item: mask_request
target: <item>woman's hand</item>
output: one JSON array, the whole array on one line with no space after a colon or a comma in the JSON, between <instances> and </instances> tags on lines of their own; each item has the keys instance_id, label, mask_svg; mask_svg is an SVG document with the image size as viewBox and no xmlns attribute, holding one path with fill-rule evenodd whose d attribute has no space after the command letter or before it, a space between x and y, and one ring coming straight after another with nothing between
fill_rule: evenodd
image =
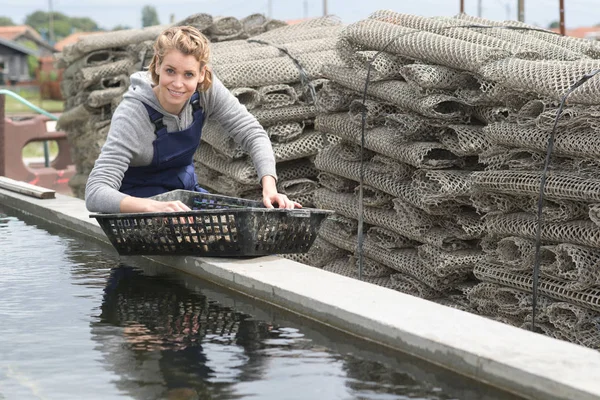
<instances>
[{"instance_id":1,"label":"woman's hand","mask_svg":"<svg viewBox=\"0 0 600 400\"><path fill-rule=\"evenodd\" d=\"M275 178L271 176L265 176L262 178L263 196L263 204L268 208L274 208L276 204L278 208L284 208L289 209L298 208L302 208L302 205L289 199L286 195L278 193L277 191Z\"/></svg>"},{"instance_id":2,"label":"woman's hand","mask_svg":"<svg viewBox=\"0 0 600 400\"><path fill-rule=\"evenodd\" d=\"M190 211L190 208L181 201L158 201L150 199L128 196L123 199L120 204L120 211L123 213L134 213L157 212L173 212Z\"/></svg>"}]
</instances>

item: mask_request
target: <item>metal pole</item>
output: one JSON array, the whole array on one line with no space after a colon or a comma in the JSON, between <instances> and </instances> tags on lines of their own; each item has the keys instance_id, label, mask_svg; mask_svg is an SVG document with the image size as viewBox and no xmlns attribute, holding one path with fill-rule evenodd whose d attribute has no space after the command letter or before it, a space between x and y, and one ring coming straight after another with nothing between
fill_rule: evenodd
<instances>
[{"instance_id":1,"label":"metal pole","mask_svg":"<svg viewBox=\"0 0 600 400\"><path fill-rule=\"evenodd\" d=\"M323 16L327 16L328 14L328 4L327 0L323 0Z\"/></svg>"},{"instance_id":2,"label":"metal pole","mask_svg":"<svg viewBox=\"0 0 600 400\"><path fill-rule=\"evenodd\" d=\"M50 44L54 46L55 41L54 34L54 30L53 11L52 0L48 0L49 4L49 36Z\"/></svg>"},{"instance_id":3,"label":"metal pole","mask_svg":"<svg viewBox=\"0 0 600 400\"><path fill-rule=\"evenodd\" d=\"M525 0L518 0L518 21L524 22L525 21L524 8L525 8L524 5Z\"/></svg>"},{"instance_id":4,"label":"metal pole","mask_svg":"<svg viewBox=\"0 0 600 400\"><path fill-rule=\"evenodd\" d=\"M5 95L0 95L0 160L0 176L5 176L6 172L5 167L5 125Z\"/></svg>"},{"instance_id":5,"label":"metal pole","mask_svg":"<svg viewBox=\"0 0 600 400\"><path fill-rule=\"evenodd\" d=\"M482 0L478 0L477 16L481 18L482 16Z\"/></svg>"},{"instance_id":6,"label":"metal pole","mask_svg":"<svg viewBox=\"0 0 600 400\"><path fill-rule=\"evenodd\" d=\"M560 23L559 28L560 26L560 34L564 36L565 36L566 32L565 25L565 19L564 4L564 0L559 0Z\"/></svg>"},{"instance_id":7,"label":"metal pole","mask_svg":"<svg viewBox=\"0 0 600 400\"><path fill-rule=\"evenodd\" d=\"M465 3L464 5L464 0L460 0L460 13L463 14L464 14L464 9Z\"/></svg>"}]
</instances>

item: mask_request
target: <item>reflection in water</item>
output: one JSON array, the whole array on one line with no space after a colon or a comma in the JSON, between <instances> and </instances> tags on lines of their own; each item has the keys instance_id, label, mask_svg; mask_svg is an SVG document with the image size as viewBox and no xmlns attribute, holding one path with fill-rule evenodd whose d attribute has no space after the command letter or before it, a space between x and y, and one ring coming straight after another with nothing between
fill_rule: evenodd
<instances>
[{"instance_id":1,"label":"reflection in water","mask_svg":"<svg viewBox=\"0 0 600 400\"><path fill-rule=\"evenodd\" d=\"M202 281L166 268L137 264L137 259L128 259L128 265L120 263L116 254L99 245L54 234L0 215L0 244L3 254L11 257L0 259L0 282L9 284L0 285L0 316L0 398L5 394L6 400L26 398L78 399L82 390L91 394L85 398L111 399L116 398L185 400L190 399L419 399L423 400L452 399L515 399L450 374L444 375L409 358L392 353L382 354L381 347L372 351L367 343L325 329L318 324L292 318L287 314L240 296L234 297ZM41 247L32 253L31 242ZM14 375L4 381L7 370Z\"/></svg>"}]
</instances>

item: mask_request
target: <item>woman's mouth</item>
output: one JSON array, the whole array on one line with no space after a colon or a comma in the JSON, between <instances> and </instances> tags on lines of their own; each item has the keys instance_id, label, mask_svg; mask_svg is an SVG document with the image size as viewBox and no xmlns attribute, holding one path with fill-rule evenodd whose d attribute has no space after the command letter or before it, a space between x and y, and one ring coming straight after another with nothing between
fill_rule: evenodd
<instances>
[{"instance_id":1,"label":"woman's mouth","mask_svg":"<svg viewBox=\"0 0 600 400\"><path fill-rule=\"evenodd\" d=\"M176 97L180 97L184 95L184 92L175 91L170 89L168 89L169 93L173 96Z\"/></svg>"}]
</instances>

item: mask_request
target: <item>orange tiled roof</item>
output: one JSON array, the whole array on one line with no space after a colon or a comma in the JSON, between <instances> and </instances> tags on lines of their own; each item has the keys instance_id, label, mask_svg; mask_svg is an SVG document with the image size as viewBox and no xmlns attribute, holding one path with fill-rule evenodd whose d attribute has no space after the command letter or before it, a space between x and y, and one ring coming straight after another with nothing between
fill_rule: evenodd
<instances>
[{"instance_id":1,"label":"orange tiled roof","mask_svg":"<svg viewBox=\"0 0 600 400\"><path fill-rule=\"evenodd\" d=\"M600 36L600 27L577 27L579 28L566 29L566 36L581 38L592 38L595 36ZM550 29L555 32L559 32L559 28Z\"/></svg>"},{"instance_id":2,"label":"orange tiled roof","mask_svg":"<svg viewBox=\"0 0 600 400\"><path fill-rule=\"evenodd\" d=\"M21 25L19 26L0 26L0 36L1 38L13 41L20 36L28 32L33 36L43 42L42 36L41 38L40 34L31 27L27 25Z\"/></svg>"},{"instance_id":3,"label":"orange tiled roof","mask_svg":"<svg viewBox=\"0 0 600 400\"><path fill-rule=\"evenodd\" d=\"M62 52L65 47L72 44L76 43L81 37L86 36L91 34L104 33L106 32L76 32L72 34L61 40L56 43L54 47L60 52Z\"/></svg>"}]
</instances>

